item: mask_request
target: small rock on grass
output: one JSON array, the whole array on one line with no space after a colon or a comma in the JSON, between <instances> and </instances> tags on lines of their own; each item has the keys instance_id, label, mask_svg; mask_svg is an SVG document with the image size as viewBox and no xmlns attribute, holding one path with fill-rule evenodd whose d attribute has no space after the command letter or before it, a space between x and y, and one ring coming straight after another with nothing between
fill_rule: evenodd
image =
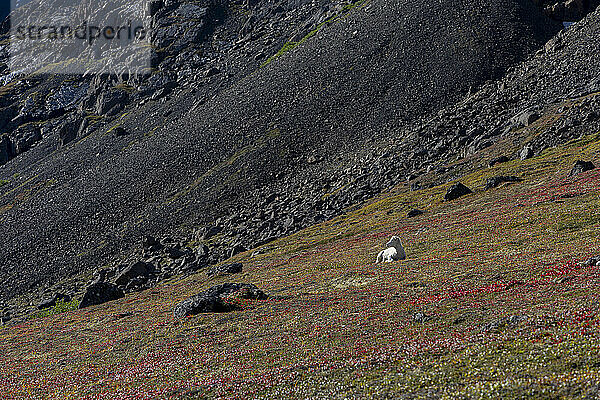
<instances>
[{"instance_id":1,"label":"small rock on grass","mask_svg":"<svg viewBox=\"0 0 600 400\"><path fill-rule=\"evenodd\" d=\"M493 167L494 165L504 163L510 161L510 159L506 156L501 156L494 159L493 159L488 163L489 167Z\"/></svg>"},{"instance_id":2,"label":"small rock on grass","mask_svg":"<svg viewBox=\"0 0 600 400\"><path fill-rule=\"evenodd\" d=\"M515 327L522 322L528 320L527 316L521 315L513 315L507 317L501 318L497 320L484 325L482 330L487 332L492 331L497 331L503 328L511 327Z\"/></svg>"},{"instance_id":3,"label":"small rock on grass","mask_svg":"<svg viewBox=\"0 0 600 400\"><path fill-rule=\"evenodd\" d=\"M417 312L412 315L412 317L413 321L417 322L422 323L426 322L432 319L432 317L422 312Z\"/></svg>"},{"instance_id":4,"label":"small rock on grass","mask_svg":"<svg viewBox=\"0 0 600 400\"><path fill-rule=\"evenodd\" d=\"M241 273L243 268L243 264L241 263L235 263L231 264L216 266L211 267L207 272L208 276L224 274L230 274Z\"/></svg>"},{"instance_id":5,"label":"small rock on grass","mask_svg":"<svg viewBox=\"0 0 600 400\"><path fill-rule=\"evenodd\" d=\"M574 165L571 171L570 172L569 176L574 176L576 175L596 168L594 164L592 162L586 161L578 160Z\"/></svg>"},{"instance_id":6,"label":"small rock on grass","mask_svg":"<svg viewBox=\"0 0 600 400\"><path fill-rule=\"evenodd\" d=\"M424 213L422 210L416 209L412 209L407 213L407 217L410 218L415 217Z\"/></svg>"},{"instance_id":7,"label":"small rock on grass","mask_svg":"<svg viewBox=\"0 0 600 400\"><path fill-rule=\"evenodd\" d=\"M458 199L458 198L471 193L473 192L467 187L463 184L459 182L451 186L448 190L444 197L444 200L448 201Z\"/></svg>"},{"instance_id":8,"label":"small rock on grass","mask_svg":"<svg viewBox=\"0 0 600 400\"><path fill-rule=\"evenodd\" d=\"M497 187L503 183L507 183L520 182L523 180L521 178L514 176L498 176L487 179L485 186L485 190L488 190Z\"/></svg>"}]
</instances>

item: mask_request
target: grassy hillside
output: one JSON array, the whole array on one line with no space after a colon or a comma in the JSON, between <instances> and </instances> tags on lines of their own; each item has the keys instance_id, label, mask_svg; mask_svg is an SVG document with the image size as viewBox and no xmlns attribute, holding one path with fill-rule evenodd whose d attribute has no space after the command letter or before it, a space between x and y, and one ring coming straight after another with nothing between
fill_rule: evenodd
<instances>
[{"instance_id":1,"label":"grassy hillside","mask_svg":"<svg viewBox=\"0 0 600 400\"><path fill-rule=\"evenodd\" d=\"M187 398L307 398L383 397L408 398L578 398L597 395L600 387L599 267L585 267L576 263L600 252L600 168L569 178L570 168L578 158L600 163L600 135L591 135L526 161L515 161L480 170L460 180L476 192L451 202L440 202L448 185L382 198L354 212L267 245L259 253L247 252L236 257L247 267L241 275L209 279L202 273L104 305L42 317L21 325L0 329L0 381L6 398L117 399ZM175 321L171 313L175 304L202 289L226 281L252 282L271 295L270 300L245 303L242 311L226 314L207 314ZM392 234L402 236L409 259L391 264L374 264L375 256ZM515 174L525 181L483 192L486 177ZM425 214L409 219L405 214L411 208L421 208Z\"/></svg>"}]
</instances>

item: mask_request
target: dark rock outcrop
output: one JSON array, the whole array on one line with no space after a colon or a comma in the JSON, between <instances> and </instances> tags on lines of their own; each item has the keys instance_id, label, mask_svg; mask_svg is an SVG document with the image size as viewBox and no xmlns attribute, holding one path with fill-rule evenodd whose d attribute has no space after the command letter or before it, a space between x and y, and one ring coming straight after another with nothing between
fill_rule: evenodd
<instances>
[{"instance_id":1,"label":"dark rock outcrop","mask_svg":"<svg viewBox=\"0 0 600 400\"><path fill-rule=\"evenodd\" d=\"M123 271L118 274L115 280L115 284L119 286L126 286L131 280L136 279L143 281L148 279L150 273L154 271L154 266L151 264L142 261L138 261L126 267Z\"/></svg>"},{"instance_id":2,"label":"dark rock outcrop","mask_svg":"<svg viewBox=\"0 0 600 400\"><path fill-rule=\"evenodd\" d=\"M201 293L195 296L191 297L176 305L173 313L175 318L180 318L201 313L208 313L227 312L236 310L237 306L227 301L227 297L232 296L243 299L264 300L269 297L253 284L235 283L226 283L224 284L212 287Z\"/></svg>"},{"instance_id":3,"label":"dark rock outcrop","mask_svg":"<svg viewBox=\"0 0 600 400\"><path fill-rule=\"evenodd\" d=\"M115 285L110 283L100 282L91 285L87 287L79 308L82 309L90 306L102 304L106 302L116 300L124 297L124 292Z\"/></svg>"}]
</instances>

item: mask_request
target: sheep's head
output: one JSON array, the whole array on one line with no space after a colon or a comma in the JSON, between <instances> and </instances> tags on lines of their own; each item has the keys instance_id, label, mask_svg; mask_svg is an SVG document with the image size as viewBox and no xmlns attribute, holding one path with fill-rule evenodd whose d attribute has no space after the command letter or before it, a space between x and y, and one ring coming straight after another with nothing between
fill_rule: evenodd
<instances>
[{"instance_id":1,"label":"sheep's head","mask_svg":"<svg viewBox=\"0 0 600 400\"><path fill-rule=\"evenodd\" d=\"M402 244L401 239L397 236L392 236L388 243L385 245L388 247L395 247L396 245L400 245Z\"/></svg>"}]
</instances>

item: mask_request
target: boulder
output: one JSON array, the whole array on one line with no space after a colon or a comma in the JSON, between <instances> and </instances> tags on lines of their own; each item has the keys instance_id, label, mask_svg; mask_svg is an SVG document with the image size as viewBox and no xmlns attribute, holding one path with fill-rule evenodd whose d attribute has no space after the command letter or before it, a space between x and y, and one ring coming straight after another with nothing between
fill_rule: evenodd
<instances>
[{"instance_id":1,"label":"boulder","mask_svg":"<svg viewBox=\"0 0 600 400\"><path fill-rule=\"evenodd\" d=\"M106 302L116 300L124 297L124 292L115 285L110 283L100 282L91 285L87 287L79 308L82 309L90 306L102 304Z\"/></svg>"},{"instance_id":2,"label":"boulder","mask_svg":"<svg viewBox=\"0 0 600 400\"><path fill-rule=\"evenodd\" d=\"M208 78L221 73L221 72L218 68L214 67L210 67L205 73L205 77L207 77Z\"/></svg>"},{"instance_id":3,"label":"boulder","mask_svg":"<svg viewBox=\"0 0 600 400\"><path fill-rule=\"evenodd\" d=\"M526 160L531 158L534 156L534 152L532 147L528 143L519 153L519 158L522 160Z\"/></svg>"},{"instance_id":4,"label":"boulder","mask_svg":"<svg viewBox=\"0 0 600 400\"><path fill-rule=\"evenodd\" d=\"M236 255L246 251L247 250L244 246L237 244L235 245L229 249L228 253L228 257L230 258L235 256Z\"/></svg>"},{"instance_id":5,"label":"boulder","mask_svg":"<svg viewBox=\"0 0 600 400\"><path fill-rule=\"evenodd\" d=\"M222 228L219 226L212 226L207 228L202 236L203 241L204 240L208 240L222 231Z\"/></svg>"},{"instance_id":6,"label":"boulder","mask_svg":"<svg viewBox=\"0 0 600 400\"><path fill-rule=\"evenodd\" d=\"M153 252L161 250L164 246L154 237L149 235L147 235L143 238L142 243L143 249Z\"/></svg>"},{"instance_id":7,"label":"boulder","mask_svg":"<svg viewBox=\"0 0 600 400\"><path fill-rule=\"evenodd\" d=\"M527 316L521 315L511 315L513 316L504 317L486 324L483 326L482 330L487 332L492 331L498 331L504 328L510 328L515 327L522 322L528 320Z\"/></svg>"},{"instance_id":8,"label":"boulder","mask_svg":"<svg viewBox=\"0 0 600 400\"><path fill-rule=\"evenodd\" d=\"M209 247L203 244L198 247L196 251L196 255L198 259L206 259L209 255Z\"/></svg>"},{"instance_id":9,"label":"boulder","mask_svg":"<svg viewBox=\"0 0 600 400\"><path fill-rule=\"evenodd\" d=\"M412 209L407 213L407 217L410 218L420 215L424 213L422 210L416 209Z\"/></svg>"},{"instance_id":10,"label":"boulder","mask_svg":"<svg viewBox=\"0 0 600 400\"><path fill-rule=\"evenodd\" d=\"M491 160L488 165L490 166L488 167L493 167L494 165L504 163L510 161L510 159L506 156L501 156Z\"/></svg>"},{"instance_id":11,"label":"boulder","mask_svg":"<svg viewBox=\"0 0 600 400\"><path fill-rule=\"evenodd\" d=\"M173 312L175 318L180 318L201 313L210 313L234 311L238 308L226 300L227 297L235 297L245 299L260 300L264 300L269 297L253 284L235 283L224 283L210 288L177 304Z\"/></svg>"},{"instance_id":12,"label":"boulder","mask_svg":"<svg viewBox=\"0 0 600 400\"><path fill-rule=\"evenodd\" d=\"M113 135L116 137L120 137L129 135L129 131L128 131L124 128L120 126L118 126L112 130Z\"/></svg>"},{"instance_id":13,"label":"boulder","mask_svg":"<svg viewBox=\"0 0 600 400\"><path fill-rule=\"evenodd\" d=\"M596 168L595 165L591 162L578 160L574 165L569 174L569 176L574 176L576 175Z\"/></svg>"},{"instance_id":14,"label":"boulder","mask_svg":"<svg viewBox=\"0 0 600 400\"><path fill-rule=\"evenodd\" d=\"M149 275L154 269L153 265L142 261L138 261L130 265L126 268L120 273L118 275L115 280L115 284L119 286L124 286L128 284L131 280L136 279L147 279Z\"/></svg>"},{"instance_id":15,"label":"boulder","mask_svg":"<svg viewBox=\"0 0 600 400\"><path fill-rule=\"evenodd\" d=\"M518 115L517 120L520 126L524 126L526 127L536 121L540 118L540 115L535 111L527 110L529 111L525 111Z\"/></svg>"},{"instance_id":16,"label":"boulder","mask_svg":"<svg viewBox=\"0 0 600 400\"><path fill-rule=\"evenodd\" d=\"M165 247L165 252L169 258L173 259L174 260L181 258L189 254L187 252L177 248L171 247L167 247L166 249Z\"/></svg>"},{"instance_id":17,"label":"boulder","mask_svg":"<svg viewBox=\"0 0 600 400\"><path fill-rule=\"evenodd\" d=\"M243 268L243 264L241 263L234 263L232 264L231 264L216 266L211 267L207 272L207 275L210 276L224 274L230 274L241 273Z\"/></svg>"},{"instance_id":18,"label":"boulder","mask_svg":"<svg viewBox=\"0 0 600 400\"><path fill-rule=\"evenodd\" d=\"M463 184L459 182L451 186L448 190L444 197L444 200L449 201L457 199L465 195L470 194L473 192L467 187Z\"/></svg>"}]
</instances>

